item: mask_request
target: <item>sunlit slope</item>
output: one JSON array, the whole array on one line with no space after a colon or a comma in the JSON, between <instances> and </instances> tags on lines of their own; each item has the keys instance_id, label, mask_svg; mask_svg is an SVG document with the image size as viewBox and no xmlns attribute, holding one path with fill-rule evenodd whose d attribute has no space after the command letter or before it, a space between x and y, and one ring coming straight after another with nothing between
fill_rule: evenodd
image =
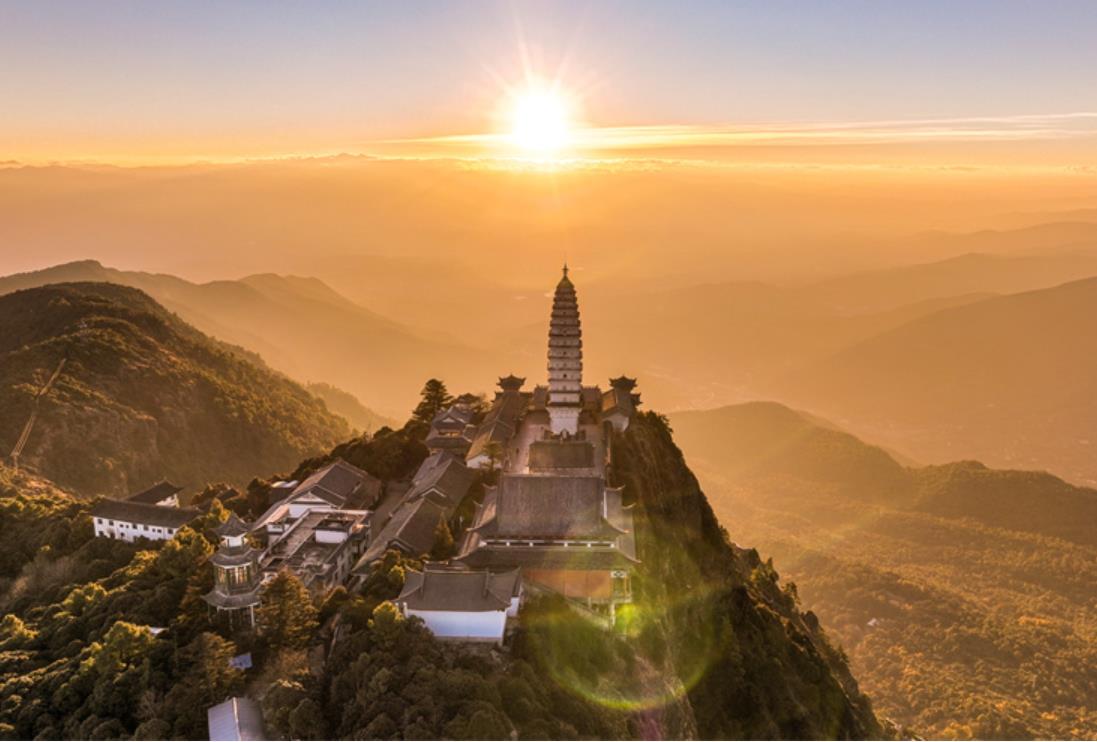
<instances>
[{"instance_id":1,"label":"sunlit slope","mask_svg":"<svg viewBox=\"0 0 1097 742\"><path fill-rule=\"evenodd\" d=\"M198 284L167 275L110 269L94 261L82 261L0 279L0 292L63 281L107 281L139 288L204 332L259 353L269 365L302 381L323 381L352 392L370 408L401 414L412 405L424 379L439 373L456 383L466 379L484 378L488 372L475 373L484 363L474 352L455 343L424 335L355 304L316 279L260 274L234 281L224 280Z\"/></svg>"},{"instance_id":2,"label":"sunlit slope","mask_svg":"<svg viewBox=\"0 0 1097 742\"><path fill-rule=\"evenodd\" d=\"M62 358L68 359L50 392L39 400L36 420L23 452L22 463L85 495L100 493L121 494L166 478L189 488L200 488L210 481L246 482L258 474L282 469L348 435L348 426L300 386L240 351L212 340L168 312L138 290L111 284L80 283L53 285L0 296L0 446L5 454L13 448L34 408L34 396Z\"/></svg>"}]
</instances>

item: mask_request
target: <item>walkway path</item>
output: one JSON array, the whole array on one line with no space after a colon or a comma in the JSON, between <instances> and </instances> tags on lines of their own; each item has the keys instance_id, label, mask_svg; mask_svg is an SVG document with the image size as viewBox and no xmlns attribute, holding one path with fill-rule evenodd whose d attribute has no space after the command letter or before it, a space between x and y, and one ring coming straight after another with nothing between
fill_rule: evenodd
<instances>
[{"instance_id":1,"label":"walkway path","mask_svg":"<svg viewBox=\"0 0 1097 742\"><path fill-rule=\"evenodd\" d=\"M39 400L49 393L64 367L67 361L67 356L61 359L53 373L42 387L38 390L33 399L31 413L10 455L13 468L18 469L20 457L34 427L39 411Z\"/></svg>"}]
</instances>

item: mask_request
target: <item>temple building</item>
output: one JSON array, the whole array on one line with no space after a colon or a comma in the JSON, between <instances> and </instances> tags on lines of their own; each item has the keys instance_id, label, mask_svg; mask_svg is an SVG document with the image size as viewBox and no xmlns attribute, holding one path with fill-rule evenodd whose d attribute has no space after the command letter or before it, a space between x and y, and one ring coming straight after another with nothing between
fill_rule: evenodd
<instances>
[{"instance_id":1,"label":"temple building","mask_svg":"<svg viewBox=\"0 0 1097 742\"><path fill-rule=\"evenodd\" d=\"M474 523L466 535L461 552L455 561L470 568L496 571L520 568L526 584L547 589L592 607L605 606L612 615L615 605L631 601L630 572L637 563L631 508L623 505L621 489L609 488L601 477L579 475L507 474L489 491Z\"/></svg>"},{"instance_id":2,"label":"temple building","mask_svg":"<svg viewBox=\"0 0 1097 742\"><path fill-rule=\"evenodd\" d=\"M368 542L371 512L362 510L344 510L312 510L298 519L276 540L272 542L262 556L262 577L264 582L275 577L282 570L292 571L311 592L320 595L344 583Z\"/></svg>"},{"instance_id":3,"label":"temple building","mask_svg":"<svg viewBox=\"0 0 1097 742\"><path fill-rule=\"evenodd\" d=\"M394 549L416 558L431 551L439 521L449 521L472 487L475 477L474 473L457 458L444 451L435 453L424 460L412 478L409 487L395 504L387 520L374 529L371 542L354 570L360 576L368 575L371 565L382 558L387 550Z\"/></svg>"},{"instance_id":4,"label":"temple building","mask_svg":"<svg viewBox=\"0 0 1097 742\"><path fill-rule=\"evenodd\" d=\"M374 507L380 498L383 487L380 480L341 459L336 460L318 470L301 483L280 483L272 489L273 504L251 526L252 530L264 529L271 540L288 530L301 517L313 511L362 510Z\"/></svg>"},{"instance_id":5,"label":"temple building","mask_svg":"<svg viewBox=\"0 0 1097 742\"><path fill-rule=\"evenodd\" d=\"M187 523L200 515L200 511L193 508L181 508L171 505L162 505L132 500L103 499L94 504L91 511L95 536L131 542L142 538L152 540L170 540Z\"/></svg>"},{"instance_id":6,"label":"temple building","mask_svg":"<svg viewBox=\"0 0 1097 742\"><path fill-rule=\"evenodd\" d=\"M453 404L437 413L433 419L425 443L431 453L448 452L464 458L470 447L477 428L472 422L474 414L473 404L478 403L478 399L471 395L461 395Z\"/></svg>"},{"instance_id":7,"label":"temple building","mask_svg":"<svg viewBox=\"0 0 1097 742\"><path fill-rule=\"evenodd\" d=\"M260 601L261 576L260 563L261 552L247 541L249 526L235 514L230 514L229 518L214 531L220 537L220 547L209 559L214 568L214 588L203 597L217 618L227 620L229 626L235 629L255 626L255 613Z\"/></svg>"},{"instance_id":8,"label":"temple building","mask_svg":"<svg viewBox=\"0 0 1097 742\"><path fill-rule=\"evenodd\" d=\"M436 636L443 639L501 644L504 638L508 618L517 617L522 595L522 583L519 569L504 572L472 571L448 568L428 564L423 572L411 571L407 573L404 587L397 601L404 615L421 618Z\"/></svg>"}]
</instances>

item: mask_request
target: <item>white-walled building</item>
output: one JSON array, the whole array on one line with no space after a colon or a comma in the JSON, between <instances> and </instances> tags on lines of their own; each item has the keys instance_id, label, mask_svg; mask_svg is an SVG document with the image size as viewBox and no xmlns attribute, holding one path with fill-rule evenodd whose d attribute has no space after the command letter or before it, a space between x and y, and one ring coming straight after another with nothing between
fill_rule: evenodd
<instances>
[{"instance_id":1,"label":"white-walled building","mask_svg":"<svg viewBox=\"0 0 1097 742\"><path fill-rule=\"evenodd\" d=\"M167 540L172 538L182 526L200 514L198 509L156 505L128 500L124 501L105 499L95 504L91 510L95 535L131 542L139 538L154 540Z\"/></svg>"},{"instance_id":2,"label":"white-walled building","mask_svg":"<svg viewBox=\"0 0 1097 742\"><path fill-rule=\"evenodd\" d=\"M257 702L245 697L233 697L220 704L207 709L208 735L210 742L237 742L269 739L263 725L262 712Z\"/></svg>"},{"instance_id":3,"label":"white-walled building","mask_svg":"<svg viewBox=\"0 0 1097 742\"><path fill-rule=\"evenodd\" d=\"M507 618L517 616L522 596L522 583L519 569L495 573L447 568L428 564L423 572L408 571L403 591L397 601L404 616L421 618L438 638L465 641L503 643Z\"/></svg>"}]
</instances>

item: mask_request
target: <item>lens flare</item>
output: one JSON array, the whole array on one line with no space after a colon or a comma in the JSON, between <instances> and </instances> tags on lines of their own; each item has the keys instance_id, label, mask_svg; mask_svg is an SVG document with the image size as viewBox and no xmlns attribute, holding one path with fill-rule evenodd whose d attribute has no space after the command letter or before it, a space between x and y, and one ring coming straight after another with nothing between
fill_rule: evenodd
<instances>
[{"instance_id":1,"label":"lens flare","mask_svg":"<svg viewBox=\"0 0 1097 742\"><path fill-rule=\"evenodd\" d=\"M617 644L606 641L604 626L561 605L558 610L537 610L527 625L538 638L532 644L539 655L540 664L559 687L576 696L606 708L633 713L657 710L680 701L708 672L722 654L728 640L720 620L693 621L702 612L708 614L719 601L714 599L717 588L703 588L658 607L642 602L620 606L617 610L616 630L636 652L632 659L622 660L623 655L632 655L631 649L616 655ZM579 635L588 631L602 637L587 646L588 666L577 671L575 660ZM666 633L671 625L696 627L689 633L688 646L666 647ZM665 663L673 663L674 673L664 672ZM625 668L613 663L628 662Z\"/></svg>"}]
</instances>

